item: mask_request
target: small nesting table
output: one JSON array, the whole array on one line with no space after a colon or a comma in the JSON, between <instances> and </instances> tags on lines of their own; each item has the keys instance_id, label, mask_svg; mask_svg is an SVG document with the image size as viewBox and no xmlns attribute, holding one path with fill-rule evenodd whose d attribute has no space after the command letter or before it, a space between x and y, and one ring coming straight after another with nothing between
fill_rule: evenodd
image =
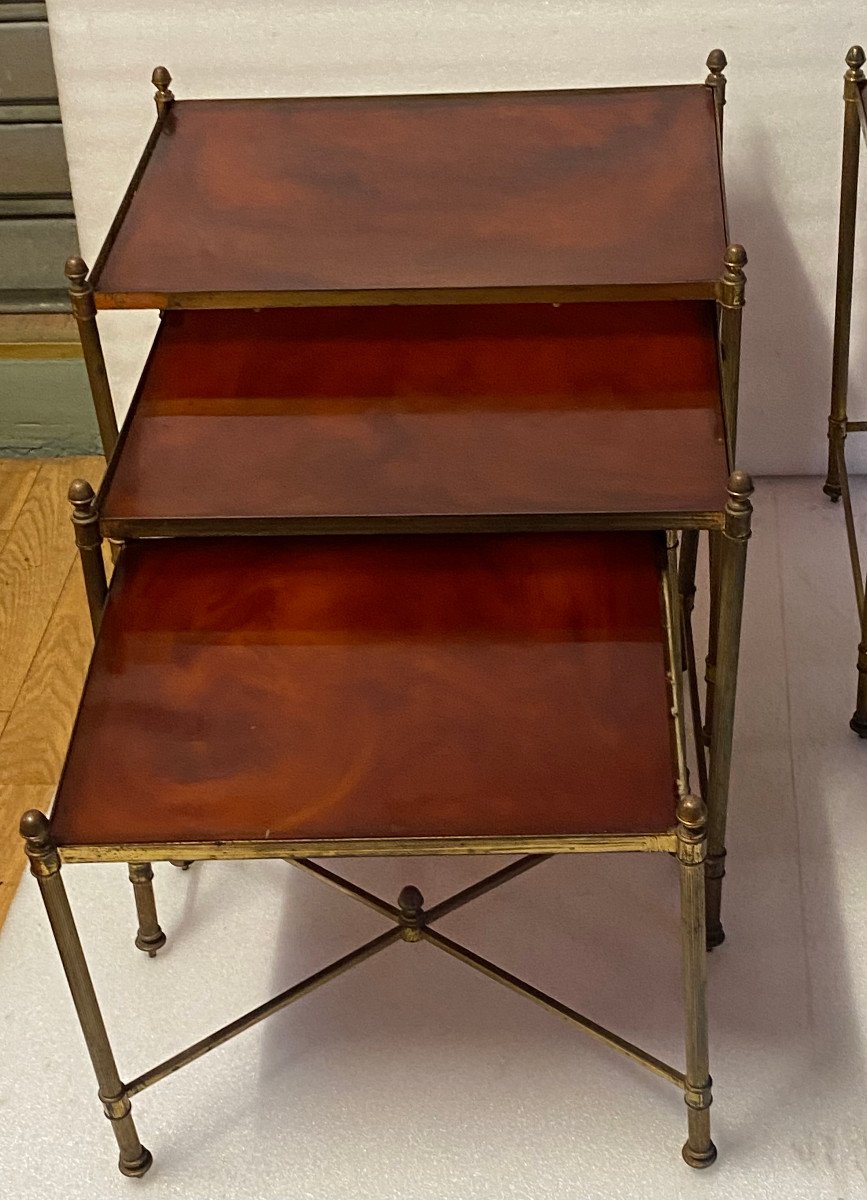
<instances>
[{"instance_id":1,"label":"small nesting table","mask_svg":"<svg viewBox=\"0 0 867 1200\"><path fill-rule=\"evenodd\" d=\"M704 950L721 942L720 895L751 482L734 464L744 251L729 243L720 158L725 57L714 51L705 85L477 95L175 101L165 69L154 71L158 120L93 272L71 259L66 269L109 466L98 496L81 480L70 491L96 643L53 814L25 813L22 826L118 1145L122 1173L142 1175L151 1164L130 1115L133 1096L396 940L428 942L567 1019L678 1086L688 1104L687 1163L712 1163ZM61 863L127 861L136 896L139 947L153 956L166 939L155 912L152 862L282 858L391 918L394 928L131 1081L122 1082L108 1041L60 876ZM679 863L687 1066L676 1069L438 932L436 919L558 853L668 851ZM351 884L319 860L342 855L519 854L519 858L432 909L410 883L392 903ZM162 322L119 437L99 339L97 310L159 307ZM690 626L700 531L709 533L711 625L703 705ZM689 782L686 717L694 733L697 787ZM107 537L117 561L109 586L101 554Z\"/></svg>"}]
</instances>

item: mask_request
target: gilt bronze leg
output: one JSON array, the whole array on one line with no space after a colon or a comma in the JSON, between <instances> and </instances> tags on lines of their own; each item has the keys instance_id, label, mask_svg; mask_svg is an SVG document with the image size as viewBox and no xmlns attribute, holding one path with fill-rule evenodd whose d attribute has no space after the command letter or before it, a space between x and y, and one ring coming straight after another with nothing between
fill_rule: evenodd
<instances>
[{"instance_id":1,"label":"gilt bronze leg","mask_svg":"<svg viewBox=\"0 0 867 1200\"><path fill-rule=\"evenodd\" d=\"M706 844L706 807L699 797L687 794L681 798L677 812L677 827L681 906L681 939L686 1038L685 1100L688 1114L688 1138L681 1153L691 1167L702 1168L711 1165L718 1154L710 1135L711 1080L709 1070L707 1003L707 975L705 945L705 903L704 880Z\"/></svg>"},{"instance_id":2,"label":"gilt bronze leg","mask_svg":"<svg viewBox=\"0 0 867 1200\"><path fill-rule=\"evenodd\" d=\"M102 555L102 541L93 488L87 481L79 478L72 481L69 488L68 497L73 509L72 521L84 579L86 595L94 638L98 632L107 593L107 581L104 561Z\"/></svg>"},{"instance_id":3,"label":"gilt bronze leg","mask_svg":"<svg viewBox=\"0 0 867 1200\"><path fill-rule=\"evenodd\" d=\"M692 618L696 591L695 581L699 536L699 530L687 529L682 532L680 557L678 567L678 584L682 619L682 667L686 672L700 793L703 799L707 794L707 776L706 745L702 725L701 702L695 652Z\"/></svg>"},{"instance_id":4,"label":"gilt bronze leg","mask_svg":"<svg viewBox=\"0 0 867 1200\"><path fill-rule=\"evenodd\" d=\"M146 862L129 863L129 877L133 887L138 920L138 929L135 941L135 946L153 958L166 941L166 936L158 923L153 888L153 870L151 864Z\"/></svg>"},{"instance_id":5,"label":"gilt bronze leg","mask_svg":"<svg viewBox=\"0 0 867 1200\"><path fill-rule=\"evenodd\" d=\"M864 75L862 68L865 61L865 51L859 46L852 46L846 56L847 68L844 78L844 120L835 311L832 368L831 403L828 427L829 450L827 475L823 490L835 502L841 498L841 472L846 439L849 356L860 143L859 91Z\"/></svg>"},{"instance_id":6,"label":"gilt bronze leg","mask_svg":"<svg viewBox=\"0 0 867 1200\"><path fill-rule=\"evenodd\" d=\"M143 1176L152 1164L151 1154L140 1142L131 1113L130 1101L119 1075L100 1011L60 873L60 857L51 839L47 818L36 809L23 814L20 827L33 874L37 879L98 1083L100 1101L111 1124L119 1149L119 1169L126 1176Z\"/></svg>"},{"instance_id":7,"label":"gilt bronze leg","mask_svg":"<svg viewBox=\"0 0 867 1200\"><path fill-rule=\"evenodd\" d=\"M73 313L76 321L96 415L104 456L109 459L117 442L118 428L97 322L97 312L92 285L87 278L88 268L83 259L75 255L67 260L65 270L69 285L69 295Z\"/></svg>"},{"instance_id":8,"label":"gilt bronze leg","mask_svg":"<svg viewBox=\"0 0 867 1200\"><path fill-rule=\"evenodd\" d=\"M719 594L716 625L717 657L709 760L707 854L707 948L711 949L721 943L725 937L720 918L722 880L724 876L725 840L740 637L743 603L747 545L750 534L752 481L744 471L734 471L729 479L724 531L719 546Z\"/></svg>"}]
</instances>

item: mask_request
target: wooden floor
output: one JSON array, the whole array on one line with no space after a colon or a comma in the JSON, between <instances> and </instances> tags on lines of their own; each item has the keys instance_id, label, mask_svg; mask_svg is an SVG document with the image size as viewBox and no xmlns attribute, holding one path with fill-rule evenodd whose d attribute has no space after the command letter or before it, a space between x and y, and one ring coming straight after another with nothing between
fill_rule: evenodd
<instances>
[{"instance_id":1,"label":"wooden floor","mask_svg":"<svg viewBox=\"0 0 867 1200\"><path fill-rule=\"evenodd\" d=\"M25 864L18 829L20 814L29 807L46 808L51 802L75 712L92 641L85 597L69 519L70 509L66 496L70 481L79 474L96 485L104 470L101 457L0 460L0 926L4 920Z\"/></svg>"}]
</instances>

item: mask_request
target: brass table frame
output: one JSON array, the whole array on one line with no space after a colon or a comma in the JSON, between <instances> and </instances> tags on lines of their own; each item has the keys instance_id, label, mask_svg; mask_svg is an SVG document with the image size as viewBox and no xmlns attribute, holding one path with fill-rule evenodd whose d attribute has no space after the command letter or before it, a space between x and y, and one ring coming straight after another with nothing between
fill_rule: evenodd
<instances>
[{"instance_id":1,"label":"brass table frame","mask_svg":"<svg viewBox=\"0 0 867 1200\"><path fill-rule=\"evenodd\" d=\"M105 456L108 466L97 496L82 482L85 491L69 493L77 509L76 524L84 549L107 537L115 554L127 538L151 536L203 536L418 532L540 532L556 530L662 529L683 531L680 576L683 617L683 667L687 672L698 763L699 792L707 800L713 788L717 817L710 836L707 909L709 949L725 940L719 913L725 854L725 828L738 646L724 653L731 661L718 665L721 620L732 610L736 640L740 629L744 563L722 535L727 522L724 512L663 512L491 515L442 518L434 516L390 518L243 518L105 521L100 510L125 436L118 429L97 322L98 307L156 306L237 307L308 303L370 304L369 294L344 292L323 297L323 293L233 293L113 298L94 286L174 101L168 69L158 66L153 73L157 120L91 274L81 257L71 258L66 265L71 305L77 322ZM745 298L747 256L743 246L732 242L724 252L721 275L706 286L707 298L716 298L718 310L718 348L723 427L729 471L735 469L742 321ZM692 627L699 531L709 532L710 614L703 717ZM727 59L717 48L708 55L705 85L713 91L716 117L719 177L726 236L728 223L722 156ZM423 290L388 298L400 303L517 302L528 299L524 290L495 289L494 296L476 290L459 297ZM97 577L102 568L96 556L83 554L91 616L96 627L106 587ZM631 288L605 298L644 299L646 289ZM578 290L567 298L576 301L600 298L596 290ZM669 288L652 293L658 300L681 294ZM718 690L720 719L718 733L714 734Z\"/></svg>"},{"instance_id":2,"label":"brass table frame","mask_svg":"<svg viewBox=\"0 0 867 1200\"><path fill-rule=\"evenodd\" d=\"M856 44L847 52L843 91L844 105L843 138L831 399L828 427L829 448L827 473L823 491L835 502L842 500L860 627L857 666L858 675L856 705L849 727L862 738L867 737L867 607L865 603L865 581L860 558L852 504L846 454L846 437L850 433L867 431L867 421L852 421L848 416L849 359L860 147L862 133L867 139L867 104L864 93L865 75L862 69L867 58L862 47Z\"/></svg>"},{"instance_id":3,"label":"brass table frame","mask_svg":"<svg viewBox=\"0 0 867 1200\"><path fill-rule=\"evenodd\" d=\"M99 1085L99 1096L118 1143L122 1173L144 1175L153 1160L139 1140L131 1114L131 1097L397 940L426 941L565 1018L682 1089L688 1112L688 1138L682 1154L691 1167L709 1166L717 1154L710 1136L705 951L724 940L720 914L734 711L747 546L750 535L752 482L745 472L732 470L724 510L696 513L573 514L566 518L504 517L453 521L445 526L429 518L347 525L341 532L587 529L667 529L668 559L662 582L673 747L678 793L675 825L665 833L534 838L435 838L352 841L116 844L109 846L55 846L47 817L33 809L22 817L21 830L49 917ZM60 874L61 863L127 861L138 914L137 946L153 957L165 941L154 904L152 861L169 861L184 867L194 860L283 858L395 921L395 927L129 1082L120 1080ZM687 1067L676 1069L436 931L431 925L440 917L558 853L667 852L679 860ZM311 861L311 857L513 853L524 857L427 910L416 887L403 888L396 907ZM69 260L66 274L110 474L113 455L119 451L118 430L97 323L97 307L130 307L131 297L107 297L94 284L174 99L165 67L153 71L158 119L91 276L80 257ZM108 536L114 554L123 553L124 538L143 536L335 532L329 522L317 522L313 530L288 520L214 524L171 522L171 529L103 523L99 499L87 483L77 479L69 489L92 626L97 634L108 588L101 541ZM740 349L746 253L734 243L725 251L720 278L707 284L706 297L717 299L719 365L726 454L730 470L735 462ZM525 290L512 295L498 288L497 293L335 294L313 298L282 293L136 296L135 306L233 307L309 303L508 303L528 299ZM699 532L710 532L710 616L703 715L692 628ZM706 85L714 90L723 209L725 202L721 157L726 58L722 51L711 52ZM697 795L690 792L685 743L684 672L697 758ZM600 299L598 291L571 290L569 295L538 295L537 300ZM686 295L682 288L662 285L650 291L656 300ZM631 289L627 298L644 299L646 289ZM626 293L603 297L626 300Z\"/></svg>"},{"instance_id":4,"label":"brass table frame","mask_svg":"<svg viewBox=\"0 0 867 1200\"><path fill-rule=\"evenodd\" d=\"M152 1155L140 1142L131 1112L132 1097L398 940L429 943L567 1020L681 1089L687 1108L688 1137L681 1153L690 1167L708 1167L717 1156L710 1134L711 1081L709 1071L706 998L705 865L708 838L720 819L690 787L687 763L682 671L681 616L676 534L667 534L667 560L660 581L671 740L677 792L676 824L664 833L478 838L435 837L305 841L240 841L56 846L47 816L30 809L21 819L21 831L53 932L98 1083L98 1094L119 1146L119 1171L128 1176L142 1176L152 1164ZM152 889L152 861L283 858L395 922L394 927L126 1083L120 1078L61 876L61 863L127 861L136 891L140 924L137 944L153 956L166 939L157 921ZM435 921L557 854L636 852L666 852L676 857L679 869L686 1066L681 1071L432 928ZM412 885L402 888L396 907L314 861L310 857L487 854L517 853L523 856L427 910L421 893ZM76 487L74 522L93 614L98 618L107 593L96 520L81 519L87 485ZM743 561L750 524L749 478L738 472L732 478L724 535ZM723 572L723 587L727 593L736 582L735 572ZM736 632L731 621L720 623L723 638ZM717 725L724 705L714 710ZM719 787L709 797L718 803Z\"/></svg>"}]
</instances>

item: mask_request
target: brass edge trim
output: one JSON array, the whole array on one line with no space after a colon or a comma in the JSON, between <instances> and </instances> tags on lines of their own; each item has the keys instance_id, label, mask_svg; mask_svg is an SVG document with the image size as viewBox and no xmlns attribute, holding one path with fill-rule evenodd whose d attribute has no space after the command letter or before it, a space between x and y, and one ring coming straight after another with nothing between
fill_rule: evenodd
<instances>
[{"instance_id":1,"label":"brass edge trim","mask_svg":"<svg viewBox=\"0 0 867 1200\"><path fill-rule=\"evenodd\" d=\"M189 536L297 536L347 534L550 532L574 532L598 530L645 530L656 531L689 529L720 530L725 526L723 509L716 511L668 513L663 512L548 514L412 515L288 517L127 518L101 515L100 528L103 536L122 540ZM108 493L103 485L98 496L98 504L104 504Z\"/></svg>"},{"instance_id":2,"label":"brass edge trim","mask_svg":"<svg viewBox=\"0 0 867 1200\"><path fill-rule=\"evenodd\" d=\"M154 309L169 310L190 308L211 309L359 306L523 303L547 303L661 300L708 300L717 298L717 278L688 282L678 281L643 284L534 285L509 287L303 290L245 291L102 291L96 285L96 265L91 273L97 309Z\"/></svg>"},{"instance_id":3,"label":"brass edge trim","mask_svg":"<svg viewBox=\"0 0 867 1200\"><path fill-rule=\"evenodd\" d=\"M582 835L475 838L444 837L440 838L336 839L311 841L257 840L182 842L117 843L109 845L73 845L57 846L63 863L156 861L241 860L248 859L439 855L596 853L631 852L675 852L677 845L676 833L669 832L617 835Z\"/></svg>"}]
</instances>

